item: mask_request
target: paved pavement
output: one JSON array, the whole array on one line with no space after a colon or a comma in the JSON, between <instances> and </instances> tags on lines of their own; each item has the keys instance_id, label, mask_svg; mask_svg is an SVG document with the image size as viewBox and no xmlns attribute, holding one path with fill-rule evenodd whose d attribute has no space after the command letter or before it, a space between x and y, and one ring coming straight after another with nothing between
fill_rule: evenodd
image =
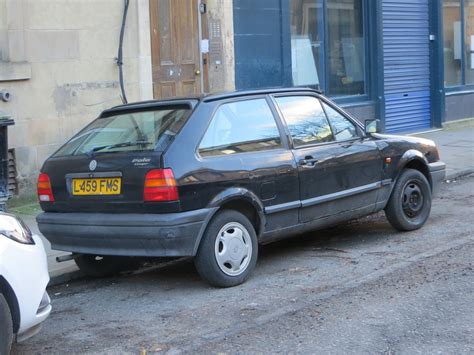
<instances>
[{"instance_id":1,"label":"paved pavement","mask_svg":"<svg viewBox=\"0 0 474 355\"><path fill-rule=\"evenodd\" d=\"M109 278L79 280L49 288L54 308L40 334L15 347L14 354L86 353L91 354L261 354L326 354L439 354L474 354L474 235L472 222L474 190L474 175L441 185L441 194L433 200L431 217L423 228L414 232L399 233L391 227L382 213L261 247L256 270L247 282L237 287L226 289L213 288L202 282L191 262L178 262L167 266Z\"/></svg>"},{"instance_id":2,"label":"paved pavement","mask_svg":"<svg viewBox=\"0 0 474 355\"><path fill-rule=\"evenodd\" d=\"M435 131L423 134L418 134L417 136L434 140L437 144L439 149L441 160L445 161L447 165L447 178L450 179L460 175L464 175L468 172L474 172L474 119L471 120L448 125L444 130Z\"/></svg>"},{"instance_id":3,"label":"paved pavement","mask_svg":"<svg viewBox=\"0 0 474 355\"><path fill-rule=\"evenodd\" d=\"M451 124L443 130L434 131L422 134L415 134L418 136L434 140L438 145L441 158L447 165L447 179L454 179L459 176L474 172L474 119ZM58 263L56 261L56 256L66 255L69 253L60 252L51 250L49 242L43 237L48 254L48 263L51 279L51 284L55 284L67 281L71 279L82 276L73 261ZM39 233L35 220L35 215L40 212L37 206L27 206L27 208L16 208L11 211L21 216L34 232Z\"/></svg>"}]
</instances>

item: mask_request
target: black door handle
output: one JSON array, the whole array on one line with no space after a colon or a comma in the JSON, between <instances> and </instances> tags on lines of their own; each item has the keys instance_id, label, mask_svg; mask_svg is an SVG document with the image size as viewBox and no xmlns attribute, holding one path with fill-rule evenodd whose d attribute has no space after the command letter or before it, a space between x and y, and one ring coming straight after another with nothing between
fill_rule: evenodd
<instances>
[{"instance_id":1,"label":"black door handle","mask_svg":"<svg viewBox=\"0 0 474 355\"><path fill-rule=\"evenodd\" d=\"M311 156L306 156L305 158L300 160L299 163L301 166L306 167L314 167L318 161L318 159L316 159Z\"/></svg>"}]
</instances>

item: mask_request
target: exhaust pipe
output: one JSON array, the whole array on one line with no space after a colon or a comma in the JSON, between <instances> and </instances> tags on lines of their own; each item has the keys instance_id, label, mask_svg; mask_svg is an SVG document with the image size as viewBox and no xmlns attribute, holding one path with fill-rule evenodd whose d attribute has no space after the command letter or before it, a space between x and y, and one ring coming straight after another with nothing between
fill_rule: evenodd
<instances>
[{"instance_id":1,"label":"exhaust pipe","mask_svg":"<svg viewBox=\"0 0 474 355\"><path fill-rule=\"evenodd\" d=\"M60 263L62 262L71 261L69 260L74 260L75 255L73 254L67 254L69 255L64 255L56 257L56 262Z\"/></svg>"}]
</instances>

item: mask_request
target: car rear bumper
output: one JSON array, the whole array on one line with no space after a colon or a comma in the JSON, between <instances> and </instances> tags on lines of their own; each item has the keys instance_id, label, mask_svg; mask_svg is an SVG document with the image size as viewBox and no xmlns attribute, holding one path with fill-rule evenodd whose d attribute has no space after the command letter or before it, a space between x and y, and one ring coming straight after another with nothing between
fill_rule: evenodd
<instances>
[{"instance_id":1,"label":"car rear bumper","mask_svg":"<svg viewBox=\"0 0 474 355\"><path fill-rule=\"evenodd\" d=\"M432 188L432 192L435 196L438 192L441 184L444 180L446 175L446 164L443 162L437 161L439 162L435 162L428 165L429 167L431 178Z\"/></svg>"},{"instance_id":2,"label":"car rear bumper","mask_svg":"<svg viewBox=\"0 0 474 355\"><path fill-rule=\"evenodd\" d=\"M48 212L40 214L37 218L39 229L51 243L53 249L85 254L128 256L159 257L194 256L197 250L201 236L207 223L215 209L202 209L194 211L165 214L117 214L95 213L58 213Z\"/></svg>"}]
</instances>

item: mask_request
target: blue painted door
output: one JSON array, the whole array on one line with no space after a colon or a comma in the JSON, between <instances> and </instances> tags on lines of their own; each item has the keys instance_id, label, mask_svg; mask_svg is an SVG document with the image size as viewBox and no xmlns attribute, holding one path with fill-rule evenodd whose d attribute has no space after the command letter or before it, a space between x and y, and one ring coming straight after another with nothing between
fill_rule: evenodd
<instances>
[{"instance_id":1,"label":"blue painted door","mask_svg":"<svg viewBox=\"0 0 474 355\"><path fill-rule=\"evenodd\" d=\"M383 0L383 41L384 75L385 125L386 132L401 132L420 131L430 128L432 124L430 98L431 89L430 80L430 50L429 27L429 0Z\"/></svg>"}]
</instances>

